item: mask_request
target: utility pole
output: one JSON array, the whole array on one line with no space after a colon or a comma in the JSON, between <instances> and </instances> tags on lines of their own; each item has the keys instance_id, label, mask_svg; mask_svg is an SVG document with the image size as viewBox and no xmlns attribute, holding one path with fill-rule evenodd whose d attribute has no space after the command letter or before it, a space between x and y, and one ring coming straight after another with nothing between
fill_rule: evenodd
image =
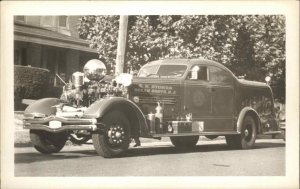
<instances>
[{"instance_id":1,"label":"utility pole","mask_svg":"<svg viewBox=\"0 0 300 189\"><path fill-rule=\"evenodd\" d=\"M119 24L118 40L117 53L116 60L115 75L117 75L124 72L124 66L125 54L127 39L127 34L128 16L126 15L120 15Z\"/></svg>"}]
</instances>

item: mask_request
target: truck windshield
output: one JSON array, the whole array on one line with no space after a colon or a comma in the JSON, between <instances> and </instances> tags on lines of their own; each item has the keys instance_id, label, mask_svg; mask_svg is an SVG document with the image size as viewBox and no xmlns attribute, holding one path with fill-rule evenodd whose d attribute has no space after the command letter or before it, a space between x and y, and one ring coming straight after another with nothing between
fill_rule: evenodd
<instances>
[{"instance_id":1,"label":"truck windshield","mask_svg":"<svg viewBox=\"0 0 300 189\"><path fill-rule=\"evenodd\" d=\"M183 76L186 71L187 67L186 65L149 65L151 66L146 66L141 69L138 75L138 77L149 77L166 78L179 78Z\"/></svg>"}]
</instances>

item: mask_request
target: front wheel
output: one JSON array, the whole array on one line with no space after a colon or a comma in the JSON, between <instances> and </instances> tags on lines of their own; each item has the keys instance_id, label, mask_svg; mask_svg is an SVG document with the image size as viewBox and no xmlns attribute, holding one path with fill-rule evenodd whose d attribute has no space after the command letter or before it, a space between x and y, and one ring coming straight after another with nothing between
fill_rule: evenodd
<instances>
[{"instance_id":1,"label":"front wheel","mask_svg":"<svg viewBox=\"0 0 300 189\"><path fill-rule=\"evenodd\" d=\"M100 133L96 133L92 134L92 138L94 147L98 154L103 157L108 158L118 156L125 152L128 149L130 141L130 133L129 122L127 118L122 112L116 111L112 111L107 114L104 117L102 121L105 125L104 132Z\"/></svg>"},{"instance_id":2,"label":"front wheel","mask_svg":"<svg viewBox=\"0 0 300 189\"><path fill-rule=\"evenodd\" d=\"M57 133L52 133L44 131L38 130L30 130L30 138L33 145L36 150L42 153L47 154L56 153L60 151L64 146L67 140L67 135L65 132Z\"/></svg>"},{"instance_id":3,"label":"front wheel","mask_svg":"<svg viewBox=\"0 0 300 189\"><path fill-rule=\"evenodd\" d=\"M175 137L170 137L170 139L172 143L175 147L181 147L179 148L186 147L194 147L197 143L199 139L199 136L179 136Z\"/></svg>"}]
</instances>

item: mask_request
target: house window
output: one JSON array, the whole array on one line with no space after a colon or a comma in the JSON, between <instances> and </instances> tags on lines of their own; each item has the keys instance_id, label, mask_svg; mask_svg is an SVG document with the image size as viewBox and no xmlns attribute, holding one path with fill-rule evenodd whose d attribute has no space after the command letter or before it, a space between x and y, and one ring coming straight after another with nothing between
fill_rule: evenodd
<instances>
[{"instance_id":1,"label":"house window","mask_svg":"<svg viewBox=\"0 0 300 189\"><path fill-rule=\"evenodd\" d=\"M26 49L24 48L21 48L14 50L14 64L17 65L27 66L27 56Z\"/></svg>"},{"instance_id":2,"label":"house window","mask_svg":"<svg viewBox=\"0 0 300 189\"><path fill-rule=\"evenodd\" d=\"M59 27L67 27L67 16L59 16Z\"/></svg>"},{"instance_id":3,"label":"house window","mask_svg":"<svg viewBox=\"0 0 300 189\"><path fill-rule=\"evenodd\" d=\"M15 19L16 21L25 22L25 16L15 16Z\"/></svg>"},{"instance_id":4,"label":"house window","mask_svg":"<svg viewBox=\"0 0 300 189\"><path fill-rule=\"evenodd\" d=\"M42 16L41 19L41 26L49 26L47 27L52 26L53 26L53 20L52 16Z\"/></svg>"}]
</instances>

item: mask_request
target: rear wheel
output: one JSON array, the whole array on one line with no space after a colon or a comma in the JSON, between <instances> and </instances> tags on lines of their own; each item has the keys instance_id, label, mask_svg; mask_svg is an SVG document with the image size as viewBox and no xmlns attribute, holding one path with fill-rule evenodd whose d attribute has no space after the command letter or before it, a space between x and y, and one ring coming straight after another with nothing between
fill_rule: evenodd
<instances>
[{"instance_id":1,"label":"rear wheel","mask_svg":"<svg viewBox=\"0 0 300 189\"><path fill-rule=\"evenodd\" d=\"M199 139L199 136L179 136L175 137L170 137L170 139L172 143L175 147L181 147L179 148L186 147L194 147L197 143Z\"/></svg>"},{"instance_id":2,"label":"rear wheel","mask_svg":"<svg viewBox=\"0 0 300 189\"><path fill-rule=\"evenodd\" d=\"M236 148L247 149L252 148L255 142L257 133L255 121L251 116L247 115L246 115L243 121L241 132L241 134L239 135L233 135L225 136L227 144L231 147Z\"/></svg>"},{"instance_id":3,"label":"rear wheel","mask_svg":"<svg viewBox=\"0 0 300 189\"><path fill-rule=\"evenodd\" d=\"M205 137L211 140L215 139L219 136L217 135L205 135Z\"/></svg>"},{"instance_id":4,"label":"rear wheel","mask_svg":"<svg viewBox=\"0 0 300 189\"><path fill-rule=\"evenodd\" d=\"M45 154L56 153L60 151L64 146L67 140L67 135L65 132L57 133L52 133L44 131L38 130L30 130L30 137L31 141L34 146L35 149L40 152Z\"/></svg>"},{"instance_id":5,"label":"rear wheel","mask_svg":"<svg viewBox=\"0 0 300 189\"><path fill-rule=\"evenodd\" d=\"M94 147L97 152L99 155L107 158L112 157L118 156L125 152L128 149L130 141L130 133L129 122L125 115L121 112L117 111L112 111L107 114L104 117L102 121L105 125L104 132L102 133L96 133L92 134L92 138Z\"/></svg>"},{"instance_id":6,"label":"rear wheel","mask_svg":"<svg viewBox=\"0 0 300 189\"><path fill-rule=\"evenodd\" d=\"M281 129L282 134L284 142L286 139L286 133L285 129Z\"/></svg>"},{"instance_id":7,"label":"rear wheel","mask_svg":"<svg viewBox=\"0 0 300 189\"><path fill-rule=\"evenodd\" d=\"M252 148L255 142L257 134L256 125L255 120L250 116L248 115L244 117L241 133L241 137L240 144L242 149L247 149Z\"/></svg>"}]
</instances>

